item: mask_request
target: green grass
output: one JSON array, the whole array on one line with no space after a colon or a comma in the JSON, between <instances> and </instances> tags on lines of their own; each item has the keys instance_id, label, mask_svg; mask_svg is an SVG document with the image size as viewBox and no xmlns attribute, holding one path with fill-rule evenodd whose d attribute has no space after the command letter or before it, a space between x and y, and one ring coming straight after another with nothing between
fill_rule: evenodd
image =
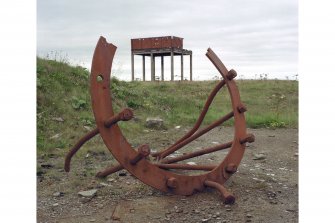
<instances>
[{"instance_id":1,"label":"green grass","mask_svg":"<svg viewBox=\"0 0 335 223\"><path fill-rule=\"evenodd\" d=\"M68 148L87 131L83 126L94 128L95 123L92 111L89 90L89 73L85 68L69 66L67 63L37 58L37 143L38 151L50 151L56 148ZM218 82L214 81L188 82L125 82L112 78L111 87L114 111L118 112L125 107L131 107L134 111L136 119L125 123L120 123L120 126L127 137L131 136L138 137L143 133L145 120L148 116L153 117L158 116L164 119L166 127L170 128L177 125L192 126L197 119L210 92ZM277 128L282 127L298 127L298 81L272 80L237 80L242 102L247 106L246 118L248 127L256 128L265 127ZM204 124L210 123L231 111L231 103L226 86L218 94L204 120ZM58 117L64 118L64 122L59 122L52 119ZM231 119L226 125L232 125L233 121ZM57 138L51 138L57 134L62 134ZM100 139L93 139L93 144Z\"/></svg>"}]
</instances>

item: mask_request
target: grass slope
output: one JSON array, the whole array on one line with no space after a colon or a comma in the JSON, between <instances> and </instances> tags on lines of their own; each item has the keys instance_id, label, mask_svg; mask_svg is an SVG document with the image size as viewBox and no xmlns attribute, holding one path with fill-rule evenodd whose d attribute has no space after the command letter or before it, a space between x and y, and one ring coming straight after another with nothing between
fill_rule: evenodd
<instances>
[{"instance_id":1,"label":"grass slope","mask_svg":"<svg viewBox=\"0 0 335 223\"><path fill-rule=\"evenodd\" d=\"M67 63L37 58L37 142L38 152L56 148L67 148L90 128L94 129L95 123L91 107L89 91L89 73L85 68L69 66ZM125 82L112 78L111 85L114 111L118 112L125 107L131 107L134 111L136 119L125 123L119 123L126 136L138 136L143 132L146 117L158 116L164 119L167 129L176 125L192 126L198 117L210 92L218 82L214 81L190 82ZM252 128L267 127L277 128L282 127L298 127L298 81L271 80L237 80L242 102L247 106L248 110L246 114L247 125ZM226 87L218 93L203 123L208 124L231 111L231 104ZM231 125L232 119L226 124ZM64 121L59 121L61 117Z\"/></svg>"}]
</instances>

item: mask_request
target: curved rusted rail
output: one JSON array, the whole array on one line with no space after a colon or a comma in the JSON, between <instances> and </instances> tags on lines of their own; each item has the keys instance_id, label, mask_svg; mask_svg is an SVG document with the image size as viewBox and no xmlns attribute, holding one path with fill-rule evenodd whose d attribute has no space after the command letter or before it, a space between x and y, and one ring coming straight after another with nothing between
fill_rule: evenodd
<instances>
[{"instance_id":1,"label":"curved rusted rail","mask_svg":"<svg viewBox=\"0 0 335 223\"><path fill-rule=\"evenodd\" d=\"M145 144L134 150L123 135L117 123L120 121L129 121L133 116L133 111L127 108L115 115L113 110L110 93L110 78L112 63L116 48L113 44L108 43L104 37L100 37L93 56L90 80L90 91L93 110L97 128L83 137L70 151L66 157L65 168L67 172L70 170L70 162L72 157L86 141L99 133L106 146L120 164L108 168L98 173L97 177L103 177L120 170L124 168L141 181L151 186L164 192L170 192L181 195L190 195L197 191L201 191L206 187L212 187L217 189L221 193L223 198L226 203L232 203L236 200L233 195L225 189L223 185L231 175L236 172L244 153L246 142L253 142L255 137L251 134L247 134L244 113L246 110L245 106L241 103L238 89L234 80L237 74L234 70L228 71L224 65L212 50L208 49L206 55L218 70L224 79L219 82L211 92L199 117L193 128L181 138L168 148L151 155L149 146ZM229 119L234 117L234 139L230 142L188 153L175 158L166 157ZM224 85L227 86L231 101L232 111L203 129L198 130L215 96ZM205 154L230 148L229 152L220 164L216 165L199 165L177 164L175 163ZM179 174L175 172L167 171L171 169L196 170L203 170L208 172L198 175L192 176ZM147 157L150 155L157 158L158 162L152 163Z\"/></svg>"}]
</instances>

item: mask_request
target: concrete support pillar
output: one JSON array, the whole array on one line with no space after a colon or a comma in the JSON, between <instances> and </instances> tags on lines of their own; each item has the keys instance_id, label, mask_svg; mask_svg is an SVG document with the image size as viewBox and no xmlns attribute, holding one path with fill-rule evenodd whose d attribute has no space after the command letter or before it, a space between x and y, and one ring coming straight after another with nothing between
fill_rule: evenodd
<instances>
[{"instance_id":1,"label":"concrete support pillar","mask_svg":"<svg viewBox=\"0 0 335 223\"><path fill-rule=\"evenodd\" d=\"M164 81L164 56L161 56L161 81Z\"/></svg>"},{"instance_id":2,"label":"concrete support pillar","mask_svg":"<svg viewBox=\"0 0 335 223\"><path fill-rule=\"evenodd\" d=\"M134 81L134 53L131 53L131 80Z\"/></svg>"},{"instance_id":3,"label":"concrete support pillar","mask_svg":"<svg viewBox=\"0 0 335 223\"><path fill-rule=\"evenodd\" d=\"M155 58L152 52L151 55L151 81L154 81L155 79Z\"/></svg>"},{"instance_id":4,"label":"concrete support pillar","mask_svg":"<svg viewBox=\"0 0 335 223\"><path fill-rule=\"evenodd\" d=\"M182 51L181 58L181 80L182 82L184 80L184 76L183 71L184 70L183 67L184 66L183 59L183 53Z\"/></svg>"},{"instance_id":5,"label":"concrete support pillar","mask_svg":"<svg viewBox=\"0 0 335 223\"><path fill-rule=\"evenodd\" d=\"M145 81L145 57L146 56L142 55L142 67L143 81Z\"/></svg>"},{"instance_id":6,"label":"concrete support pillar","mask_svg":"<svg viewBox=\"0 0 335 223\"><path fill-rule=\"evenodd\" d=\"M174 81L174 54L172 50L171 53L171 81Z\"/></svg>"},{"instance_id":7,"label":"concrete support pillar","mask_svg":"<svg viewBox=\"0 0 335 223\"><path fill-rule=\"evenodd\" d=\"M192 52L190 55L190 81L192 81Z\"/></svg>"}]
</instances>

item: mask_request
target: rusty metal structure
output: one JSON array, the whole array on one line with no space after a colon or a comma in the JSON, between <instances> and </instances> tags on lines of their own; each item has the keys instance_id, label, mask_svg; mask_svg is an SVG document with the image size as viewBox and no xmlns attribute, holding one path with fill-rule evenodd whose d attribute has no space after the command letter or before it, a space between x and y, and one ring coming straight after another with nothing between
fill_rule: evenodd
<instances>
[{"instance_id":1,"label":"rusty metal structure","mask_svg":"<svg viewBox=\"0 0 335 223\"><path fill-rule=\"evenodd\" d=\"M70 171L70 163L73 156L83 144L96 135L100 134L106 146L119 163L104 170L97 173L96 177L105 177L120 170L125 169L141 181L161 191L181 195L190 195L196 192L202 191L207 187L215 188L220 192L225 203L230 204L235 203L235 197L223 185L237 170L243 156L247 143L252 143L255 139L254 134L247 134L245 118L246 107L242 104L237 86L234 79L238 74L233 70L229 71L212 50L208 49L206 55L224 78L215 87L210 94L197 121L192 129L172 145L156 153L151 153L149 146L144 144L134 149L123 135L117 123L123 121L127 121L133 118L134 115L132 109L126 108L118 113L114 113L112 105L112 99L110 95L110 77L113 58L117 47L107 42L104 37L100 37L95 50L93 58L90 79L90 91L94 115L97 126L94 130L90 132L81 138L68 153L65 160L65 171ZM221 144L215 146L184 154L174 158L166 157L199 137L228 120L234 118L234 140ZM215 96L225 86L227 86L231 101L232 111L220 118L205 128L199 129L202 122ZM230 149L228 153L221 163L213 165L200 165L178 164L177 162L225 149ZM199 175L190 175L180 174L175 171L169 171L177 169L188 170L198 170L207 171Z\"/></svg>"},{"instance_id":2,"label":"rusty metal structure","mask_svg":"<svg viewBox=\"0 0 335 223\"><path fill-rule=\"evenodd\" d=\"M136 55L142 56L142 80L144 81L146 80L145 71L145 58L150 56L151 66L151 81L156 80L155 70L155 59L159 56L161 59L161 75L160 80L164 82L164 57L170 56L171 60L171 81L174 81L174 56L180 56L181 62L181 80L184 80L184 56L189 54L190 58L190 81L192 81L192 51L183 49L183 38L172 36L163 36L161 37L157 37L139 38L131 39L131 66L132 82L135 78L134 57Z\"/></svg>"}]
</instances>

